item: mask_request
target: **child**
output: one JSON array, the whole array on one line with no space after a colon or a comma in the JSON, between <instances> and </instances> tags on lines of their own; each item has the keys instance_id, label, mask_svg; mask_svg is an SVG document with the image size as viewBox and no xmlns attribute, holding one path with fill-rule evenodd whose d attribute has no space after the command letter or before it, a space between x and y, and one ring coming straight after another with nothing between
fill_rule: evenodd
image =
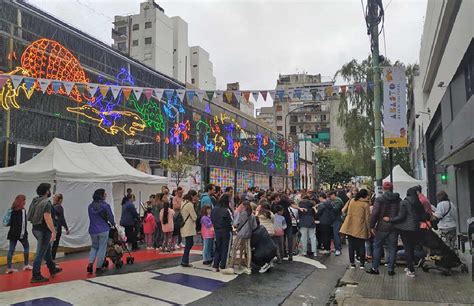
<instances>
[{"instance_id":1,"label":"child","mask_svg":"<svg viewBox=\"0 0 474 306\"><path fill-rule=\"evenodd\" d=\"M284 208L280 205L276 205L275 207L275 211L276 213L274 217L274 234L273 239L278 248L277 259L277 263L282 263L283 254L284 248L283 244L284 242L284 232L287 227L287 225L284 216L283 218L283 214Z\"/></svg>"},{"instance_id":2,"label":"child","mask_svg":"<svg viewBox=\"0 0 474 306\"><path fill-rule=\"evenodd\" d=\"M201 225L201 232L203 240L203 264L208 265L212 264L214 255L214 239L215 237L214 228L210 217L212 208L209 206L204 206L201 211L201 217L200 221Z\"/></svg>"},{"instance_id":3,"label":"child","mask_svg":"<svg viewBox=\"0 0 474 306\"><path fill-rule=\"evenodd\" d=\"M155 217L153 216L152 211L150 206L146 211L145 216L143 223L143 229L145 236L145 241L147 246L146 249L149 250L153 249L153 236L157 226Z\"/></svg>"},{"instance_id":4,"label":"child","mask_svg":"<svg viewBox=\"0 0 474 306\"><path fill-rule=\"evenodd\" d=\"M172 239L174 228L174 216L175 214L173 209L170 209L170 204L169 202L165 202L163 208L160 212L160 220L163 233L164 237L162 248L163 253L164 252L171 252L173 248L174 250L174 246L172 243Z\"/></svg>"}]
</instances>

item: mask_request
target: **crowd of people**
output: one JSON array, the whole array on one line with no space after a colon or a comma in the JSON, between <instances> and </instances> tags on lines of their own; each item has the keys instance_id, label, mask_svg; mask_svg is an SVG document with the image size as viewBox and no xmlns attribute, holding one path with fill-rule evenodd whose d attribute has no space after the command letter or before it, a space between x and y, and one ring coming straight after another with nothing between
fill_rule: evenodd
<instances>
[{"instance_id":1,"label":"crowd of people","mask_svg":"<svg viewBox=\"0 0 474 306\"><path fill-rule=\"evenodd\" d=\"M384 252L389 275L394 275L398 241L401 236L407 265L406 273L410 277L415 277L414 254L420 232L436 225L443 240L451 247L455 248L456 230L456 209L444 191L437 194L438 203L436 207L431 205L419 186L410 187L403 201L398 193L393 193L393 184L386 181L383 185L384 194L377 198L367 190L348 186L328 191L276 191L271 188L267 190L252 187L240 194L235 194L232 187L222 188L209 183L201 193L179 187L171 193L167 186L163 186L160 193L151 195L144 205L142 216L137 210L132 190L128 189L122 201L122 211L119 223L124 229L128 246L132 251L139 249L139 242L143 241L148 251L171 252L184 248L180 266L191 267L190 254L196 239L202 242L202 263L212 267L213 271L226 274L259 272L263 273L286 258L291 262L296 255L312 257L318 254L328 256L333 253L337 256L341 255L343 241L347 236L350 268L356 268L356 263L370 274L379 274L379 268ZM7 273L17 272L12 266L12 256L19 241L24 247L24 271L32 270L32 283L49 281L40 272L42 261L46 262L51 278L63 270L54 262L62 230L68 235L69 231L62 205L63 195L57 194L51 200L51 185L42 182L37 189L37 196L32 201L27 212L25 208L26 196L18 195L13 202L8 220L10 246L7 258ZM105 189L97 189L88 208L91 247L87 272L99 274L106 269L105 259L110 230L117 227L111 207L107 202L107 195ZM33 234L37 241L36 255L33 266L29 266L29 250L27 221L31 222ZM371 267L366 267L366 260L372 260Z\"/></svg>"}]
</instances>

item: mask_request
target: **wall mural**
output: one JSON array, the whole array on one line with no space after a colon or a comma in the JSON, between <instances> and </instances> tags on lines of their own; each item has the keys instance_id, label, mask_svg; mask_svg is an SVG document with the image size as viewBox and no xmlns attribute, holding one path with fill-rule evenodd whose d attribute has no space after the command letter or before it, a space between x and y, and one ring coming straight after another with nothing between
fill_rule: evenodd
<instances>
[{"instance_id":1,"label":"wall mural","mask_svg":"<svg viewBox=\"0 0 474 306\"><path fill-rule=\"evenodd\" d=\"M69 112L83 116L94 122L106 133L113 135L123 133L128 136L133 136L147 128L156 132L155 140L166 144L179 145L189 143L192 135L196 136L191 144L199 152L213 152L222 154L225 158L234 158L242 162L247 161L260 163L272 169L286 169L286 152L291 150L283 140L275 140L261 133L251 134L245 129L248 122L244 119L240 122L223 112L212 115L209 102L205 102L204 113L205 119L193 112L192 121L184 119L186 112L183 102L185 97L190 104L194 98L194 92L181 89L176 90L162 89L159 96L151 89L135 87L135 79L127 69L122 68L113 81L105 80L103 76L98 77L97 83L90 83L77 58L67 49L58 42L48 39L40 39L27 46L21 57L21 65L12 71L0 75L0 104L5 110L21 108L16 98L22 93L29 100L35 91L50 95L55 94L65 96L77 102L77 106L66 108ZM140 99L143 92L146 99ZM251 149L241 150L245 147Z\"/></svg>"}]
</instances>

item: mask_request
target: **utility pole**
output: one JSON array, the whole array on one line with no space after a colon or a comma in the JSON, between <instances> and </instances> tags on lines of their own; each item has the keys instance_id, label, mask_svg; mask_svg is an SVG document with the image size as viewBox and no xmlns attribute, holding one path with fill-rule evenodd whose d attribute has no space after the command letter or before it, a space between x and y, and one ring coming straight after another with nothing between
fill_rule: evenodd
<instances>
[{"instance_id":1,"label":"utility pole","mask_svg":"<svg viewBox=\"0 0 474 306\"><path fill-rule=\"evenodd\" d=\"M376 180L376 193L380 193L382 185L382 146L381 123L381 98L380 77L379 54L379 28L378 26L383 17L383 9L382 0L368 0L368 7L366 19L368 30L368 34L371 38L372 63L374 83L374 91L373 108L374 114L375 150L376 174L375 176Z\"/></svg>"}]
</instances>

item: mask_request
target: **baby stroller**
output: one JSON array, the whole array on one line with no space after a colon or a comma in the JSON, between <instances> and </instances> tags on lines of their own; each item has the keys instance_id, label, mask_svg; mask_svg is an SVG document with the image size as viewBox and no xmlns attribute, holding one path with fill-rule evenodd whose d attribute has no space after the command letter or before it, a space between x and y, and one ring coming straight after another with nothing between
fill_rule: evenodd
<instances>
[{"instance_id":1,"label":"baby stroller","mask_svg":"<svg viewBox=\"0 0 474 306\"><path fill-rule=\"evenodd\" d=\"M456 252L443 242L441 238L433 231L431 229L422 231L422 245L430 250L430 255L426 261L426 259L421 262L420 265L424 272L429 272L429 270L435 269L441 271L445 275L450 275L453 268L457 268L459 267L462 273L468 273L468 268L466 264L462 262Z\"/></svg>"},{"instance_id":2,"label":"baby stroller","mask_svg":"<svg viewBox=\"0 0 474 306\"><path fill-rule=\"evenodd\" d=\"M255 269L265 268L260 272L266 272L271 266L270 264L272 259L276 256L277 252L277 247L270 236L265 228L261 224L253 231L251 239L252 259L252 264Z\"/></svg>"},{"instance_id":3,"label":"baby stroller","mask_svg":"<svg viewBox=\"0 0 474 306\"><path fill-rule=\"evenodd\" d=\"M111 260L115 267L119 269L124 265L122 259L124 252L127 252L128 254L126 261L127 264L134 264L134 258L129 250L127 246L125 233L123 227L112 227L109 232L109 238L108 245L106 253L106 258L104 261L104 266L106 269L109 265L107 258Z\"/></svg>"}]
</instances>

